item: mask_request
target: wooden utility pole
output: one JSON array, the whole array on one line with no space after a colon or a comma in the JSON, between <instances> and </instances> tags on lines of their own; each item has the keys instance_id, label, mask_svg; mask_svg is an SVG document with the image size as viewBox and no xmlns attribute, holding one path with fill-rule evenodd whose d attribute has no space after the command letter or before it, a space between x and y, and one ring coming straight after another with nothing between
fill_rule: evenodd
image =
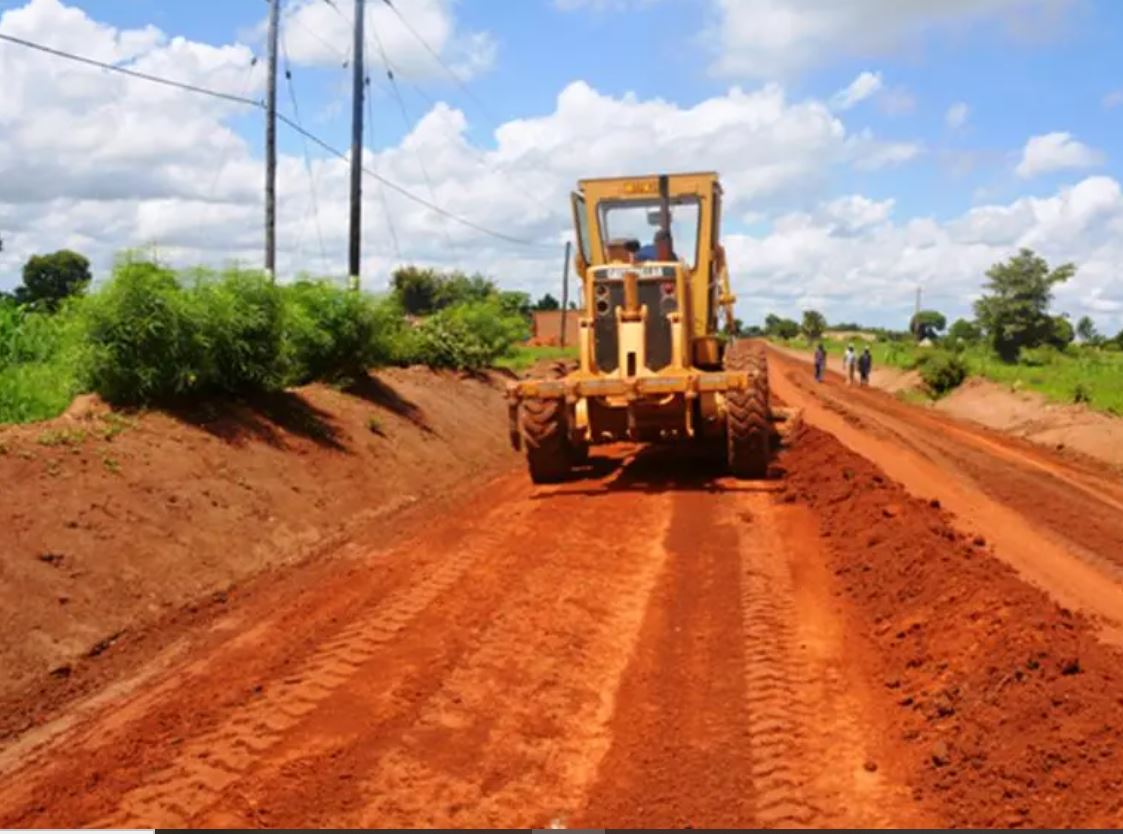
<instances>
[{"instance_id":1,"label":"wooden utility pole","mask_svg":"<svg viewBox=\"0 0 1123 834\"><path fill-rule=\"evenodd\" d=\"M364 44L364 0L355 0L354 40L353 47L353 98L350 197L349 275L352 289L359 289L361 258L361 223L363 118L364 90L365 79L363 50Z\"/></svg>"},{"instance_id":2,"label":"wooden utility pole","mask_svg":"<svg viewBox=\"0 0 1123 834\"><path fill-rule=\"evenodd\" d=\"M560 346L564 348L567 340L567 330L568 284L571 250L572 243L568 240L565 245L565 252L563 270L563 281L561 307L561 323Z\"/></svg>"},{"instance_id":3,"label":"wooden utility pole","mask_svg":"<svg viewBox=\"0 0 1123 834\"><path fill-rule=\"evenodd\" d=\"M278 29L280 0L269 0L268 37L268 75L266 105L266 174L265 197L265 271L271 281L275 280L276 222L276 121Z\"/></svg>"}]
</instances>

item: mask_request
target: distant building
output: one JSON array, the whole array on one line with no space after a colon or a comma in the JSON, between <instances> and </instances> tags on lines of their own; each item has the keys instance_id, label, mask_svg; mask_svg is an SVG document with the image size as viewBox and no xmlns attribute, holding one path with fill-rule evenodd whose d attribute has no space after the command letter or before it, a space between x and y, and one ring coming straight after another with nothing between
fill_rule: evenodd
<instances>
[{"instance_id":1,"label":"distant building","mask_svg":"<svg viewBox=\"0 0 1123 834\"><path fill-rule=\"evenodd\" d=\"M532 342L539 345L561 345L562 310L547 310L545 311L533 311ZM567 347L576 347L578 343L579 323L580 310L567 310L565 326L566 330L565 343Z\"/></svg>"}]
</instances>

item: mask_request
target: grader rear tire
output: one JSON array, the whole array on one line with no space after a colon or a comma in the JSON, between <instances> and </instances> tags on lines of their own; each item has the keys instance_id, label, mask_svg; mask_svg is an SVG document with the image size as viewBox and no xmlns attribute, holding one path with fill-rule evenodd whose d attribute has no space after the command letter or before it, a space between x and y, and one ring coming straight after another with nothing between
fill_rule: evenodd
<instances>
[{"instance_id":1,"label":"grader rear tire","mask_svg":"<svg viewBox=\"0 0 1123 834\"><path fill-rule=\"evenodd\" d=\"M747 391L730 391L726 396L726 421L727 463L730 473L738 478L759 479L766 477L771 455L771 433L770 404L766 359L763 353L742 342L735 342L727 349L725 363L726 370L747 370L753 372L753 386Z\"/></svg>"},{"instance_id":2,"label":"grader rear tire","mask_svg":"<svg viewBox=\"0 0 1123 834\"><path fill-rule=\"evenodd\" d=\"M567 433L565 401L554 399L530 399L522 403L522 427L529 471L532 481L539 484L556 483L565 479L570 471L572 456Z\"/></svg>"}]
</instances>

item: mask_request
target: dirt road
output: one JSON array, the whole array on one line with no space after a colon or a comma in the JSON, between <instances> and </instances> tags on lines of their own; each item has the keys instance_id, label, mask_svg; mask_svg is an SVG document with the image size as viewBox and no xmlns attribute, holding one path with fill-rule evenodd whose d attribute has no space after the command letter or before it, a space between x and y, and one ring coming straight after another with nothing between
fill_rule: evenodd
<instances>
[{"instance_id":1,"label":"dirt road","mask_svg":"<svg viewBox=\"0 0 1123 834\"><path fill-rule=\"evenodd\" d=\"M413 517L388 541L355 543L333 560L263 589L115 687L0 749L0 827L443 826L532 827L1058 825L1107 826L1123 824L1123 656L1092 618L1118 594L1115 486L1094 472L963 431L936 430L888 398L806 385L802 367L776 359L776 393L787 402L805 404L809 424L764 483L738 483L681 454L613 447L571 484L535 489L521 470L490 481L437 517ZM1084 566L1102 587L1035 587L1007 565L1020 559L1052 577ZM1016 556L1030 529L1048 544ZM1083 603L1064 609L1049 595L1060 593ZM1024 530L1006 529L1013 517L1028 519Z\"/></svg>"}]
</instances>

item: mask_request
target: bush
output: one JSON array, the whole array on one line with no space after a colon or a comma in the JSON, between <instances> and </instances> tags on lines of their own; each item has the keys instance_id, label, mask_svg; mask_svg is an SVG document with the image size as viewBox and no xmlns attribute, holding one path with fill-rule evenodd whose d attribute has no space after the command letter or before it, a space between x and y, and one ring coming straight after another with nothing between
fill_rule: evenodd
<instances>
[{"instance_id":1,"label":"bush","mask_svg":"<svg viewBox=\"0 0 1123 834\"><path fill-rule=\"evenodd\" d=\"M127 260L117 263L112 279L90 299L86 310L87 332L90 348L84 376L90 388L112 403L141 403L180 395L199 389L201 370L198 363L201 346L200 334L193 325L186 298L172 271L151 263Z\"/></svg>"},{"instance_id":2,"label":"bush","mask_svg":"<svg viewBox=\"0 0 1123 834\"><path fill-rule=\"evenodd\" d=\"M932 353L922 357L919 366L919 373L924 383L931 393L936 396L941 396L959 386L964 380L968 374L967 366L959 356L942 351Z\"/></svg>"},{"instance_id":3,"label":"bush","mask_svg":"<svg viewBox=\"0 0 1123 834\"><path fill-rule=\"evenodd\" d=\"M510 351L514 344L529 337L529 326L521 316L508 314L497 299L487 301L462 304L449 307L428 318L411 333L407 341L406 361L436 367L460 369L479 369L487 366Z\"/></svg>"},{"instance_id":4,"label":"bush","mask_svg":"<svg viewBox=\"0 0 1123 834\"><path fill-rule=\"evenodd\" d=\"M213 390L234 393L275 390L284 386L287 381L284 322L284 309L280 292L263 273L232 270L219 276L196 271L194 287L184 293L188 329L193 334L192 360L197 369L196 390Z\"/></svg>"},{"instance_id":5,"label":"bush","mask_svg":"<svg viewBox=\"0 0 1123 834\"><path fill-rule=\"evenodd\" d=\"M336 286L326 281L302 281L283 289L285 312L284 330L290 381L297 384L317 379L336 381L351 379L364 373L369 367L394 361L404 324L400 308L391 300L378 301L368 296Z\"/></svg>"},{"instance_id":6,"label":"bush","mask_svg":"<svg viewBox=\"0 0 1123 834\"><path fill-rule=\"evenodd\" d=\"M287 379L281 294L261 273L231 271L218 276L200 270L190 275L193 285L186 289L171 270L152 263L126 260L118 264L110 281L88 301L86 311L86 336L91 347L84 374L88 386L112 403L142 404L211 391L234 393L274 390L284 385Z\"/></svg>"},{"instance_id":7,"label":"bush","mask_svg":"<svg viewBox=\"0 0 1123 834\"><path fill-rule=\"evenodd\" d=\"M0 422L28 422L53 417L65 409L80 390L78 370L84 345L79 303L65 300L60 312L54 315L18 307L9 303L0 303Z\"/></svg>"}]
</instances>

